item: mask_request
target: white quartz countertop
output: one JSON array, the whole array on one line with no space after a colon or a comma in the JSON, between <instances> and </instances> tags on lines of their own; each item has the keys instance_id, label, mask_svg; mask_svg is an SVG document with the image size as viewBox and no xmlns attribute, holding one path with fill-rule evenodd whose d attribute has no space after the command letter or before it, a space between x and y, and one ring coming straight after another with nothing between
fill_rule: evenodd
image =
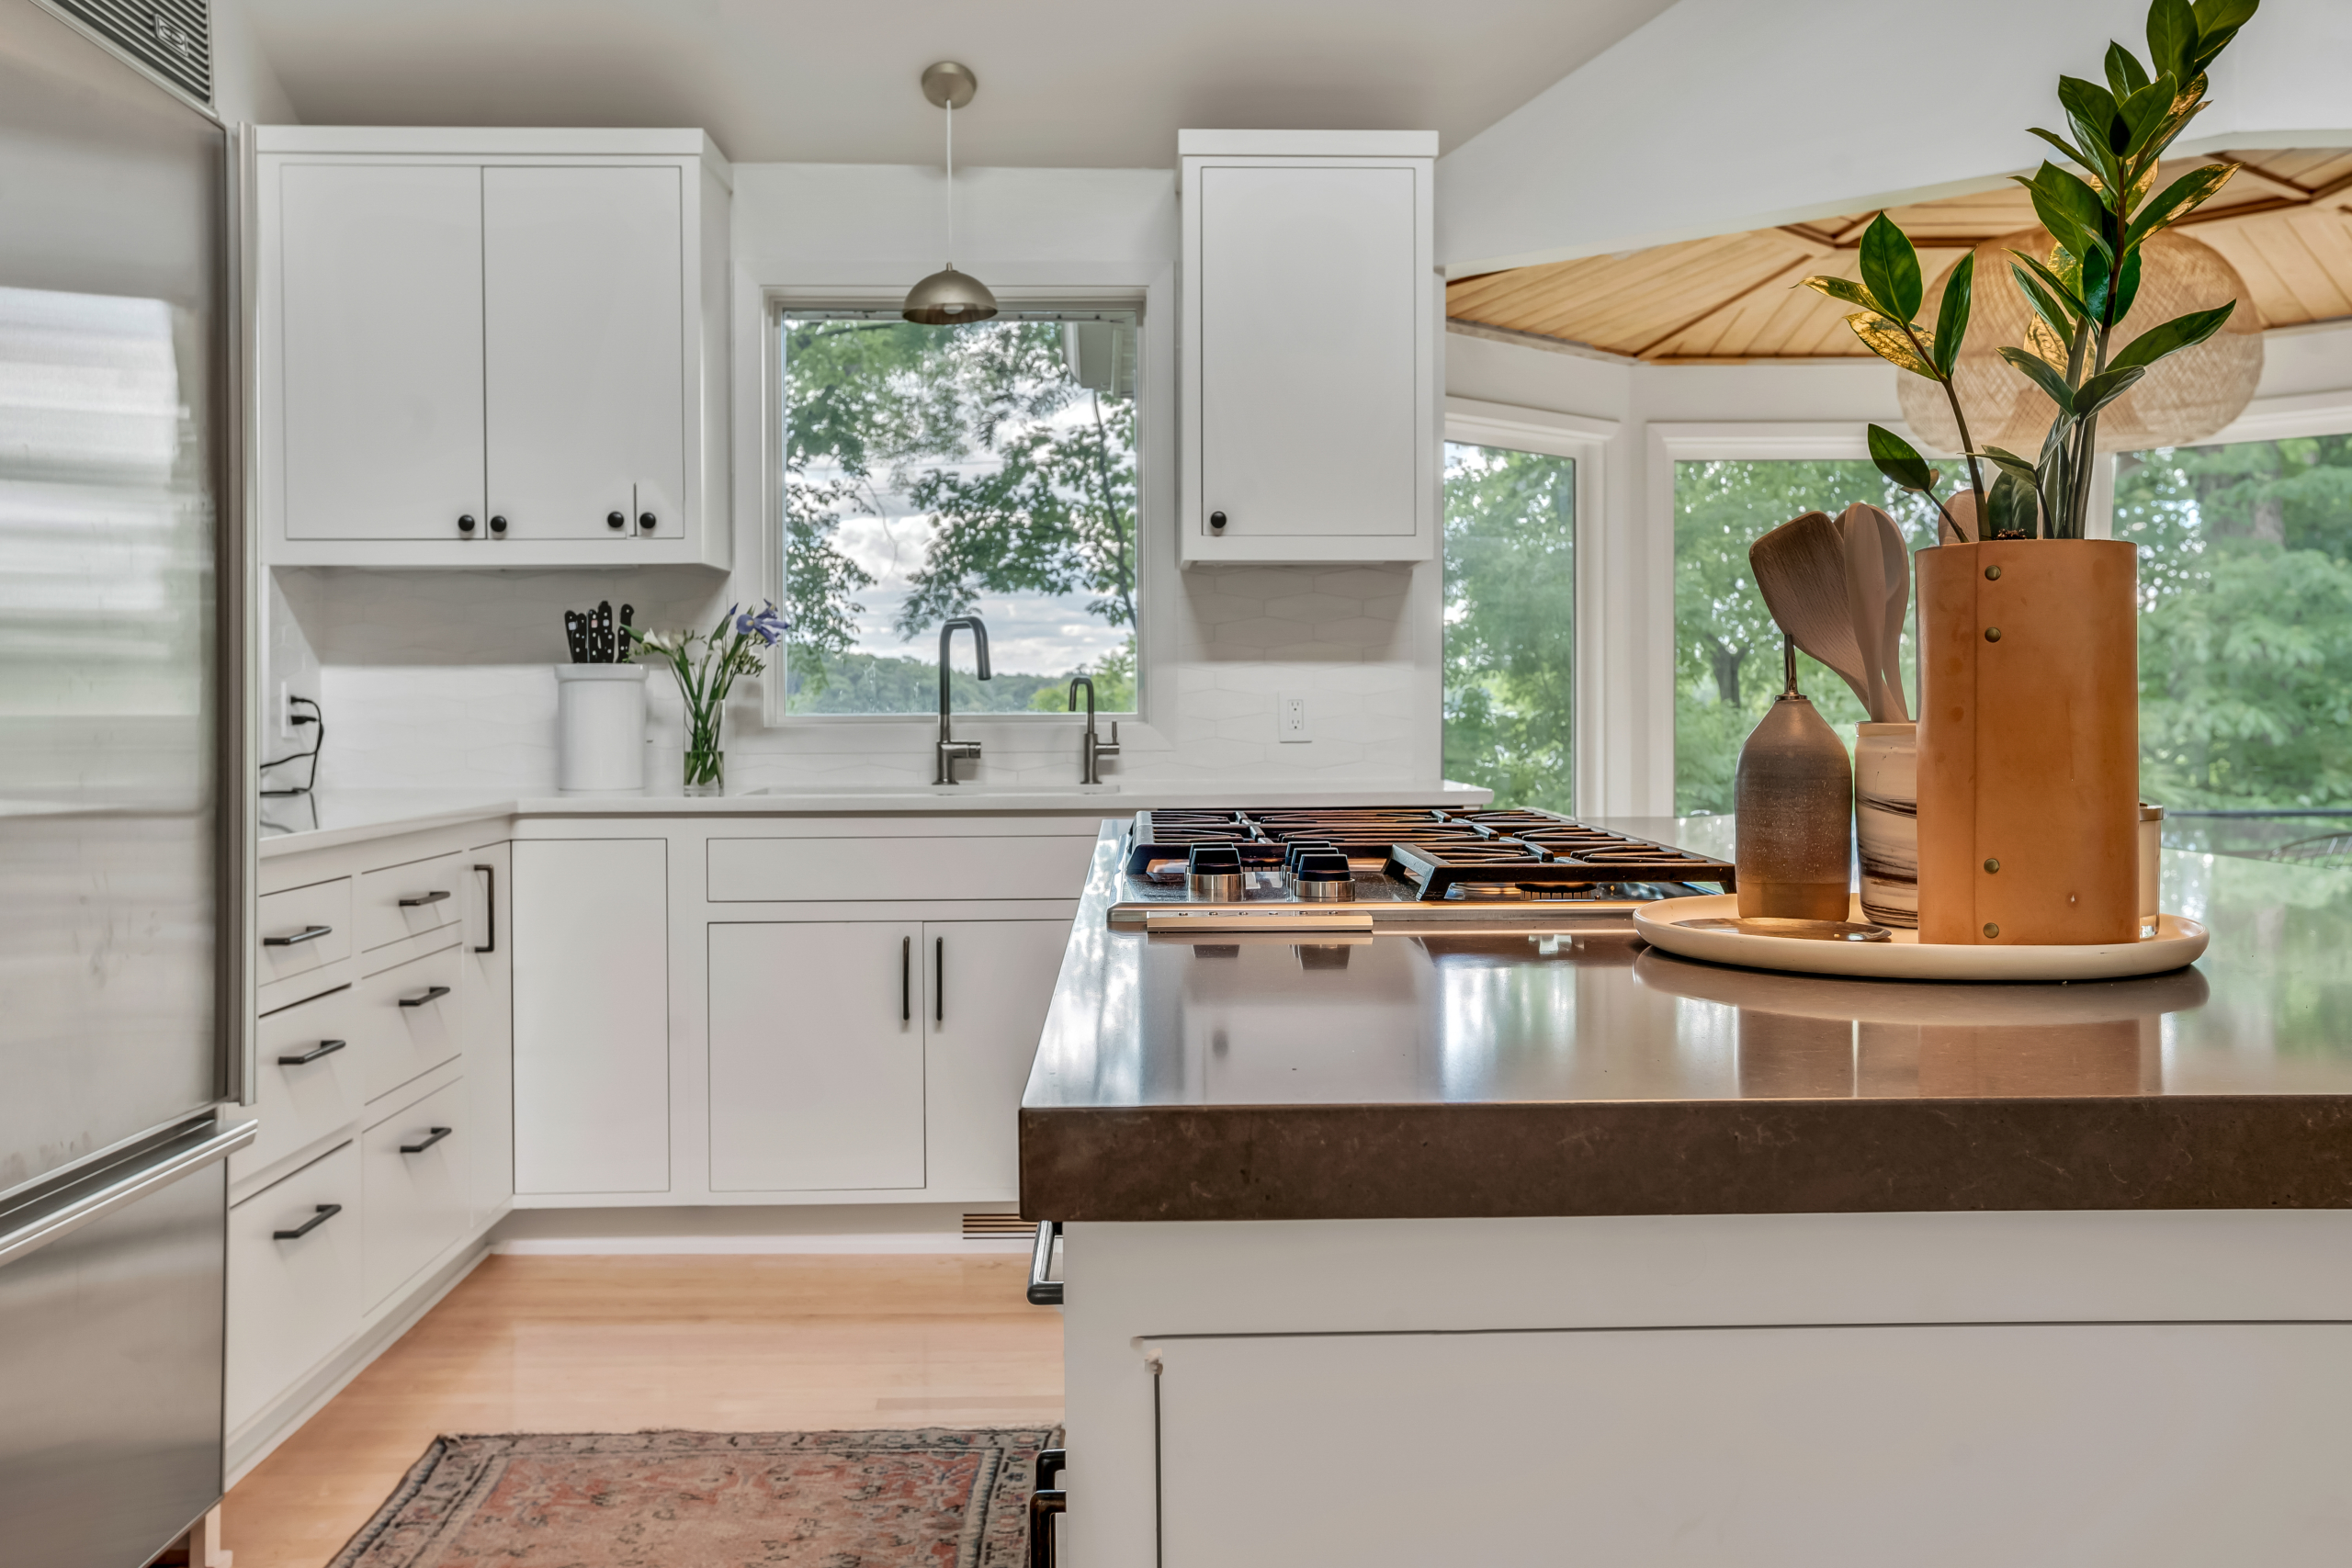
<instances>
[{"instance_id":1,"label":"white quartz countertop","mask_svg":"<svg viewBox=\"0 0 2352 1568\"><path fill-rule=\"evenodd\" d=\"M1012 813L1124 817L1144 809L1390 805L1477 806L1491 802L1490 790L1450 783L1430 789L1389 785L1354 789L1271 787L1261 783L1184 783L1160 786L1137 784L1104 788L986 785L802 789L693 798L673 795L521 795L484 790L325 791L262 800L259 855L266 859L433 827L505 818L983 814Z\"/></svg>"}]
</instances>

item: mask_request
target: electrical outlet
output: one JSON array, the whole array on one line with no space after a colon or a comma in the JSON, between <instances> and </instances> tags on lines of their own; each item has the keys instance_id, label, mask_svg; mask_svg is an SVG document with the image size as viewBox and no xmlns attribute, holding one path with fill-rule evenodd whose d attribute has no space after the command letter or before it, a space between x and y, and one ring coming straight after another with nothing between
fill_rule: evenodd
<instances>
[{"instance_id":1,"label":"electrical outlet","mask_svg":"<svg viewBox=\"0 0 2352 1568\"><path fill-rule=\"evenodd\" d=\"M1307 698L1302 694L1284 694L1278 697L1277 718L1278 741L1284 743L1311 741L1312 738L1308 716Z\"/></svg>"},{"instance_id":2,"label":"electrical outlet","mask_svg":"<svg viewBox=\"0 0 2352 1568\"><path fill-rule=\"evenodd\" d=\"M278 683L277 708L277 737L283 741L294 739L295 729L289 682L282 680Z\"/></svg>"}]
</instances>

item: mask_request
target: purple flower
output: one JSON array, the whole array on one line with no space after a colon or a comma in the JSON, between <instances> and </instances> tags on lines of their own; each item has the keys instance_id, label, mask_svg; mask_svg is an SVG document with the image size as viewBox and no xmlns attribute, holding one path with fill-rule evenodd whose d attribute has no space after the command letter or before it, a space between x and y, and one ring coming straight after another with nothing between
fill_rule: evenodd
<instances>
[{"instance_id":1,"label":"purple flower","mask_svg":"<svg viewBox=\"0 0 2352 1568\"><path fill-rule=\"evenodd\" d=\"M757 636L765 646L774 647L791 630L791 621L771 600L759 609L741 613L735 619L735 630L738 636Z\"/></svg>"}]
</instances>

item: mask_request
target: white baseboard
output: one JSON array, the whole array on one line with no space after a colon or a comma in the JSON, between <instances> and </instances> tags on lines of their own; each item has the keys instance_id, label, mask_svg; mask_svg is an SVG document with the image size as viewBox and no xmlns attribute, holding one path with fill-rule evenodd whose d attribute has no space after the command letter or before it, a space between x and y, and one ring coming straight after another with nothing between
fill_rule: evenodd
<instances>
[{"instance_id":1,"label":"white baseboard","mask_svg":"<svg viewBox=\"0 0 2352 1568\"><path fill-rule=\"evenodd\" d=\"M1006 1255L1028 1251L1033 1242L1026 1236L971 1240L956 1235L934 1233L881 1233L715 1235L661 1235L528 1237L494 1241L489 1249L495 1254L519 1256L878 1255L967 1254Z\"/></svg>"}]
</instances>

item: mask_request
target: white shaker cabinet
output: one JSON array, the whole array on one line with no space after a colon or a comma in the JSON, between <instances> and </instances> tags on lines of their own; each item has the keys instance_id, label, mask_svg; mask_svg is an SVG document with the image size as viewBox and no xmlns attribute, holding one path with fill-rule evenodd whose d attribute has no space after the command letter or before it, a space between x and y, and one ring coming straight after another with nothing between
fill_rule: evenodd
<instances>
[{"instance_id":1,"label":"white shaker cabinet","mask_svg":"<svg viewBox=\"0 0 2352 1568\"><path fill-rule=\"evenodd\" d=\"M922 933L931 963L926 1047L928 1186L943 1196L965 1201L1012 1201L1019 1193L1017 1124L1020 1105L1069 939L1070 921L987 919L925 923Z\"/></svg>"},{"instance_id":2,"label":"white shaker cabinet","mask_svg":"<svg viewBox=\"0 0 2352 1568\"><path fill-rule=\"evenodd\" d=\"M467 912L468 931L460 964L468 1002L463 1016L469 1122L472 1134L470 1174L474 1224L486 1226L506 1210L514 1193L513 995L512 970L513 931L511 845L499 841L470 850L465 864L475 897Z\"/></svg>"},{"instance_id":3,"label":"white shaker cabinet","mask_svg":"<svg viewBox=\"0 0 2352 1568\"><path fill-rule=\"evenodd\" d=\"M662 1192L670 1188L667 844L662 839L521 840L513 844L512 942L514 1191L519 1195Z\"/></svg>"},{"instance_id":4,"label":"white shaker cabinet","mask_svg":"<svg viewBox=\"0 0 2352 1568\"><path fill-rule=\"evenodd\" d=\"M256 131L258 484L266 557L274 565L524 567L729 564L727 465L727 271L730 167L701 131L262 127Z\"/></svg>"},{"instance_id":5,"label":"white shaker cabinet","mask_svg":"<svg viewBox=\"0 0 2352 1568\"><path fill-rule=\"evenodd\" d=\"M1433 557L1438 525L1442 320L1432 247L1435 132L1181 132L1182 273L1180 541L1184 562L1414 561Z\"/></svg>"}]
</instances>

